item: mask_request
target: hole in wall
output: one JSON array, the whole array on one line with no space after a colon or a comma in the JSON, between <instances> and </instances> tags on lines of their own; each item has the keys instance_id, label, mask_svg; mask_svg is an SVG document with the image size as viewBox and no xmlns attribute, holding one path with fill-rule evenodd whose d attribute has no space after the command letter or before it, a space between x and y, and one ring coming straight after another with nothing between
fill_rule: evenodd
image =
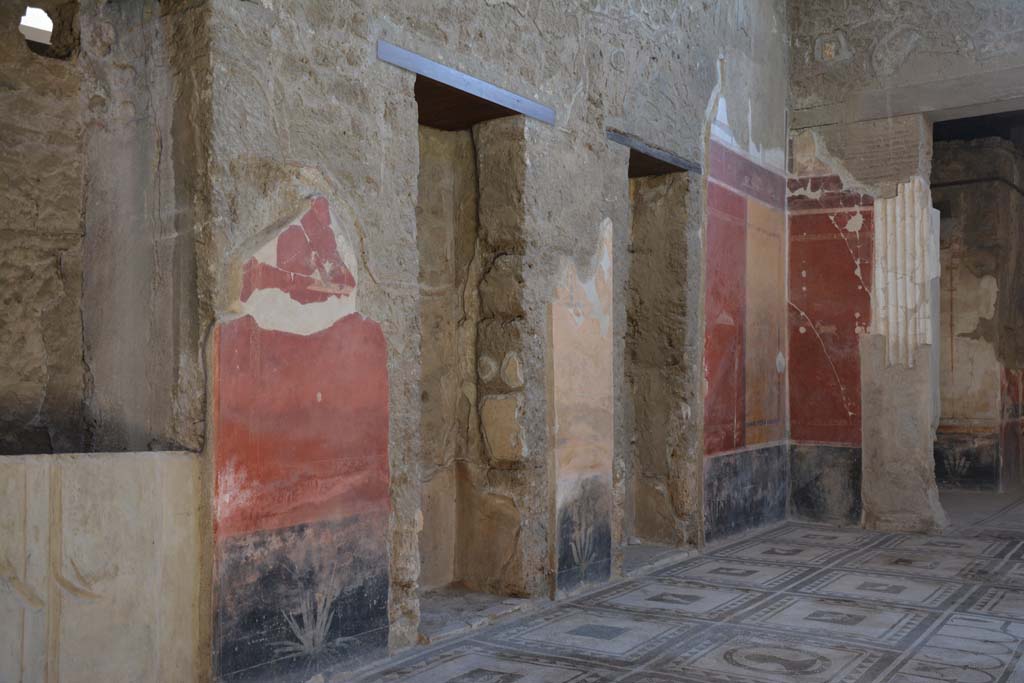
<instances>
[{"instance_id":1,"label":"hole in wall","mask_svg":"<svg viewBox=\"0 0 1024 683\"><path fill-rule=\"evenodd\" d=\"M77 24L78 4L77 0L70 0L62 3L47 3L47 9L29 6L22 17L19 26L19 30L26 40L26 45L32 52L44 57L58 59L68 59L74 53L78 43L78 31Z\"/></svg>"},{"instance_id":2,"label":"hole in wall","mask_svg":"<svg viewBox=\"0 0 1024 683\"><path fill-rule=\"evenodd\" d=\"M19 27L19 31L24 35L27 42L41 44L49 46L51 42L54 24L50 16L43 9L35 7L27 7L25 13L22 17Z\"/></svg>"}]
</instances>

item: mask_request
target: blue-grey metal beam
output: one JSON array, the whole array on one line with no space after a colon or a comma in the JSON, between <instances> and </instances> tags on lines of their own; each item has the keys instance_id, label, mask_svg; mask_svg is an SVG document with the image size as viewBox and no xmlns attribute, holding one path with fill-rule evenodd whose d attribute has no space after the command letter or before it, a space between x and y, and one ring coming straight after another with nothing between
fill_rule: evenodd
<instances>
[{"instance_id":1,"label":"blue-grey metal beam","mask_svg":"<svg viewBox=\"0 0 1024 683\"><path fill-rule=\"evenodd\" d=\"M522 96L456 70L383 40L379 40L377 46L377 57L383 61L444 84L519 113L552 125L556 118L554 109Z\"/></svg>"}]
</instances>

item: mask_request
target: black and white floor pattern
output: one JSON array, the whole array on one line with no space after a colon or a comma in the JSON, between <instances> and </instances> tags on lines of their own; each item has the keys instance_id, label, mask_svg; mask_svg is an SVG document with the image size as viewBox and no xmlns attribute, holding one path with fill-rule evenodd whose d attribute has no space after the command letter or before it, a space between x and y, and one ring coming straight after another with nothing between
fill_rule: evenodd
<instances>
[{"instance_id":1,"label":"black and white floor pattern","mask_svg":"<svg viewBox=\"0 0 1024 683\"><path fill-rule=\"evenodd\" d=\"M735 543L712 547L705 553L646 576L618 581L582 596L440 645L414 650L380 664L355 680L421 683L587 683L618 681L633 683L804 683L933 682L994 683L1024 680L1024 500L1017 500L995 514L941 536L878 533L791 522Z\"/></svg>"}]
</instances>

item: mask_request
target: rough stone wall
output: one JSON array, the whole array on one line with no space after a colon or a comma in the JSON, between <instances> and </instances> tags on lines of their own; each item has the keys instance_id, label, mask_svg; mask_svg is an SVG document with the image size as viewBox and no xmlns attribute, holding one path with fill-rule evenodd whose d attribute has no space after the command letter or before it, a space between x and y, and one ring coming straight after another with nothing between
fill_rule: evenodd
<instances>
[{"instance_id":1,"label":"rough stone wall","mask_svg":"<svg viewBox=\"0 0 1024 683\"><path fill-rule=\"evenodd\" d=\"M523 288L526 235L525 187L527 168L524 118L516 116L480 123L473 130L479 192L479 237L475 246L478 263L479 316L476 327L476 407L482 444L458 465L460 547L457 554L458 577L469 588L498 594L535 595L540 589L536 583L545 541L536 539L537 527L530 522L543 514L544 456L527 437L526 403L527 379L522 364L528 330L525 316Z\"/></svg>"},{"instance_id":2,"label":"rough stone wall","mask_svg":"<svg viewBox=\"0 0 1024 683\"><path fill-rule=\"evenodd\" d=\"M190 452L14 456L0 458L0 680L81 682L104 681L151 681L165 683L206 680L206 663L200 653L203 649L200 509L202 505L199 458Z\"/></svg>"},{"instance_id":3,"label":"rough stone wall","mask_svg":"<svg viewBox=\"0 0 1024 683\"><path fill-rule=\"evenodd\" d=\"M79 98L80 78L77 62L69 56L64 59L48 58L30 50L18 27L24 3L11 2L0 8L0 117L4 122L0 129L0 236L5 247L0 254L0 277L4 283L0 303L0 346L7 350L0 359L0 385L6 387L0 398L0 454L84 451L87 443L82 403L85 383L82 341L81 293L84 172L82 161L82 129ZM73 26L58 26L56 32L73 30ZM39 3L54 12L55 3Z\"/></svg>"},{"instance_id":4,"label":"rough stone wall","mask_svg":"<svg viewBox=\"0 0 1024 683\"><path fill-rule=\"evenodd\" d=\"M84 204L84 270L82 302L84 355L87 368L86 411L93 450L201 449L204 434L202 344L205 331L197 295L196 244L202 225L203 183L204 125L208 103L205 93L209 47L205 39L205 10L197 3L102 3L89 0L80 9L82 89L79 99L85 125L84 168L88 183Z\"/></svg>"},{"instance_id":5,"label":"rough stone wall","mask_svg":"<svg viewBox=\"0 0 1024 683\"><path fill-rule=\"evenodd\" d=\"M1024 97L1024 17L1015 3L1002 0L982 0L966 3L950 0L911 0L904 2L878 2L874 0L788 0L788 16L790 24L791 100L794 127L881 118L918 112L957 110L959 116L971 115L973 105L987 105L1002 110L1017 108L1012 100Z\"/></svg>"},{"instance_id":6,"label":"rough stone wall","mask_svg":"<svg viewBox=\"0 0 1024 683\"><path fill-rule=\"evenodd\" d=\"M200 156L205 149L201 95L208 49L201 6L189 2L117 4L42 2L56 20L53 45L41 54L30 52L16 26L23 3L9 4L4 15L4 58L11 65L4 112L14 125L5 128L7 188L11 191L5 225L13 246L2 258L9 289L11 324L3 330L10 344L26 352L5 362L15 392L4 397L2 449L5 453L200 448L203 436L203 372L200 360L201 336L194 245L200 217L195 208L204 202Z\"/></svg>"},{"instance_id":7,"label":"rough stone wall","mask_svg":"<svg viewBox=\"0 0 1024 683\"><path fill-rule=\"evenodd\" d=\"M1019 190L1024 169L1024 157L1011 142L994 138L977 140L936 143L933 167L933 200L943 213L941 241L940 346L941 414L936 448L936 469L942 484L988 488L999 487L1003 465L1016 469L1019 452L1001 453L1004 412L1004 368L1021 368L1021 332L1024 327L1024 305L1021 301L1023 254L1020 234L1024 224L1024 197Z\"/></svg>"},{"instance_id":8,"label":"rough stone wall","mask_svg":"<svg viewBox=\"0 0 1024 683\"><path fill-rule=\"evenodd\" d=\"M679 442L693 397L686 394L686 374L692 366L682 345L687 317L685 291L688 263L686 238L687 206L690 178L684 173L631 179L630 188L632 214L629 234L630 264L628 290L625 370L635 411L633 448L629 462L630 487L625 532L628 536L671 545L695 543L700 537L700 520L687 517L699 495L699 482L681 461L688 455Z\"/></svg>"},{"instance_id":9,"label":"rough stone wall","mask_svg":"<svg viewBox=\"0 0 1024 683\"><path fill-rule=\"evenodd\" d=\"M609 149L603 129L611 125L685 157L703 160L706 112L717 80L734 105L729 116L743 144L783 150L785 137L782 103L786 94L783 3L699 3L654 7L646 3L488 4L456 2L246 3L213 0L211 26L213 61L212 233L203 246L200 283L208 273L213 298L222 297L224 255L293 206L296 199L317 191L350 203L357 227L362 311L381 322L388 345L390 401L391 528L391 643L397 647L414 641L417 621L418 527L422 454L418 258L415 223L418 130L412 75L374 59L375 41L380 37L557 108L556 126L523 121L526 171L523 196L522 305L523 440L531 458L536 458L537 499L523 502L530 514L520 529L529 593L550 589L552 568L547 544L551 534L550 450L544 377L546 313L556 283L559 258L566 254L585 272L596 249L603 218L612 218L614 263L625 250L628 193L623 152ZM701 278L695 275L688 291L686 347L698 368L702 364ZM702 412L697 388L683 447L699 449ZM686 238L699 246L703 191L694 193ZM621 411L616 410L616 458L621 459L628 441ZM615 340L624 338L625 308L615 303ZM616 406L623 402L621 361L616 360ZM492 475L499 486L517 470ZM626 282L618 269L614 276L617 294Z\"/></svg>"},{"instance_id":10,"label":"rough stone wall","mask_svg":"<svg viewBox=\"0 0 1024 683\"><path fill-rule=\"evenodd\" d=\"M423 415L421 428L423 433L422 494L423 530L420 535L421 573L419 583L422 589L447 585L457 579L455 569L459 532L457 510L456 462L479 461L480 431L477 409L477 373L476 336L479 319L479 260L476 256L478 223L476 155L471 131L445 132L421 126L419 134L420 166L416 220L420 273L420 306Z\"/></svg>"}]
</instances>

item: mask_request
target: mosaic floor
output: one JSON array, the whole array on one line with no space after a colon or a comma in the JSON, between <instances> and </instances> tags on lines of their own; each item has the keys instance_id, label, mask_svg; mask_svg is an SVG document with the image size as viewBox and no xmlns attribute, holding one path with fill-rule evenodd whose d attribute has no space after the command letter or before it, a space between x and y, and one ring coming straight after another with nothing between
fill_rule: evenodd
<instances>
[{"instance_id":1,"label":"mosaic floor","mask_svg":"<svg viewBox=\"0 0 1024 683\"><path fill-rule=\"evenodd\" d=\"M958 681L974 683L1024 681L1024 500L1017 499L991 514L978 515L945 536L886 534L789 522L743 540L709 548L704 554L634 577L443 644L413 650L351 680L429 683L550 683L622 681L632 683L734 683L833 682L837 683Z\"/></svg>"}]
</instances>

